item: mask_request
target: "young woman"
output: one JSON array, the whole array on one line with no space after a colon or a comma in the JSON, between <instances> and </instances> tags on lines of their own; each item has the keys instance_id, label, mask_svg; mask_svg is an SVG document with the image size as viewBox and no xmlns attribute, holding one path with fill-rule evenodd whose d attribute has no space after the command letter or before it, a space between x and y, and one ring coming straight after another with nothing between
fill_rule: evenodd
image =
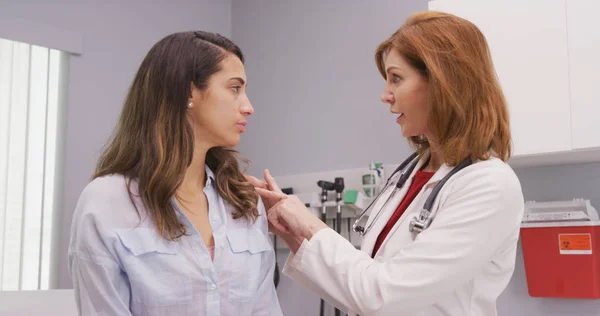
<instances>
[{"instance_id":1,"label":"young woman","mask_svg":"<svg viewBox=\"0 0 600 316\"><path fill-rule=\"evenodd\" d=\"M141 64L128 94L114 135L98 162L93 180L82 192L74 214L69 252L69 262L80 315L281 315L273 280L275 255L268 236L268 227L264 209L252 185L246 181L238 166L238 155L231 148L239 143L241 134L245 131L246 119L254 110L245 92L247 82L241 50L228 39L216 34L201 32L186 32L169 35L154 45Z\"/></svg>"}]
</instances>

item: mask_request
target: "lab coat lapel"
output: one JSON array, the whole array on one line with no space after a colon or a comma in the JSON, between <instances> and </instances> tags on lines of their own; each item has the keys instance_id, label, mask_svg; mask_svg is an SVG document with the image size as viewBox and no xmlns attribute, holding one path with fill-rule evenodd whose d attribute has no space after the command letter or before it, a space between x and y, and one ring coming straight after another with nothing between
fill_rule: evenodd
<instances>
[{"instance_id":1,"label":"lab coat lapel","mask_svg":"<svg viewBox=\"0 0 600 316\"><path fill-rule=\"evenodd\" d=\"M386 244L390 238L406 220L410 220L419 213L423 205L428 196L437 183L443 179L453 168L445 164L439 168L428 182L424 186L421 191L416 197L392 228L389 233L384 240L379 250L383 249ZM408 233L408 230L405 232Z\"/></svg>"},{"instance_id":2,"label":"lab coat lapel","mask_svg":"<svg viewBox=\"0 0 600 316\"><path fill-rule=\"evenodd\" d=\"M365 227L368 227L375 216L381 209L381 213L372 227L369 232L365 235L360 249L370 255L372 252L376 241L379 235L402 200L406 194L416 173L423 165L424 161L420 160L412 172L409 178L404 185L388 203L384 209L381 208L395 187L399 177L396 177L395 181L390 186L387 191L383 194L374 206L369 215L369 219Z\"/></svg>"}]
</instances>

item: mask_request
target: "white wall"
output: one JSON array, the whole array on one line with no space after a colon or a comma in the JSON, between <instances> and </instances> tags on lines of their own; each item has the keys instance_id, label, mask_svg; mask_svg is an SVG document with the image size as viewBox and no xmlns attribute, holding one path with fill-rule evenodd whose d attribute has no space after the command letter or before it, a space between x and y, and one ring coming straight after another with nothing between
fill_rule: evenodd
<instances>
[{"instance_id":1,"label":"white wall","mask_svg":"<svg viewBox=\"0 0 600 316\"><path fill-rule=\"evenodd\" d=\"M253 174L267 167L274 175L291 174L354 167L367 167L371 159L386 162L395 162L407 153L408 149L395 122L396 117L389 113L389 107L379 100L385 83L374 63L374 53L377 45L397 29L409 13L428 8L425 0L380 0L375 2L359 0L310 0L296 1L260 0L246 1L233 1L233 40L240 45L247 57L246 69L249 82L248 93L256 112L249 120L248 131L238 149L253 162L249 170Z\"/></svg>"},{"instance_id":2,"label":"white wall","mask_svg":"<svg viewBox=\"0 0 600 316\"><path fill-rule=\"evenodd\" d=\"M65 160L66 168L64 188L64 206L61 225L62 234L60 245L61 266L59 277L59 288L72 288L67 266L67 249L72 213L79 195L92 173L101 148L109 137L118 117L127 90L140 62L153 44L167 34L175 32L199 29L218 32L226 36L231 36L231 0L150 0L89 0L85 1L73 0L0 0L0 11L2 15L26 19L79 33L83 38L83 55L71 57L70 65L69 98L67 120L66 155Z\"/></svg>"},{"instance_id":3,"label":"white wall","mask_svg":"<svg viewBox=\"0 0 600 316\"><path fill-rule=\"evenodd\" d=\"M258 176L263 168L269 168L276 176L341 169L366 167L370 159L397 164L403 160L409 151L387 106L378 101L384 83L375 66L373 53L377 45L399 27L410 13L427 9L427 0L385 0L371 1L349 0L314 0L298 1L258 0L232 0L233 39L242 47L247 57L246 67L249 83L248 93L255 108L255 115L249 119L249 128L239 148L244 155L253 161L249 172ZM526 199L539 201L580 197L589 199L600 210L600 163L588 164L530 168L516 170L521 181ZM522 256L519 252L515 273L508 287L498 301L499 316L543 316L600 315L600 300L533 299L528 295ZM285 316L318 315L319 298L282 275L278 292L283 311ZM280 251L278 258L282 267L287 255L286 251Z\"/></svg>"}]
</instances>

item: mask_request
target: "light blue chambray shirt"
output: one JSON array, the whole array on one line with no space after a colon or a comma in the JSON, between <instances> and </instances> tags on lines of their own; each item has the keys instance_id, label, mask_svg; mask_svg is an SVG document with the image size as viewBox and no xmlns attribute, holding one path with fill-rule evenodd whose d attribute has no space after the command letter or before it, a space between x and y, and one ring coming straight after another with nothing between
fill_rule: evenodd
<instances>
[{"instance_id":1,"label":"light blue chambray shirt","mask_svg":"<svg viewBox=\"0 0 600 316\"><path fill-rule=\"evenodd\" d=\"M186 225L187 235L174 242L161 238L150 218L138 215L146 213L143 204L135 196L137 189L133 180L131 186L138 212L129 197L126 186L126 179L120 175L112 175L94 179L82 192L73 216L69 249L69 267L73 281L79 313L83 315L163 315L174 316L197 315L282 315L273 280L275 255L268 233L268 227L264 206L259 202L259 218L254 222L243 219L232 220L233 208L218 195L213 172L206 166L207 180L204 192L208 200L210 224L213 230L215 245L214 262L211 258L201 236L174 201L181 222Z\"/></svg>"}]
</instances>

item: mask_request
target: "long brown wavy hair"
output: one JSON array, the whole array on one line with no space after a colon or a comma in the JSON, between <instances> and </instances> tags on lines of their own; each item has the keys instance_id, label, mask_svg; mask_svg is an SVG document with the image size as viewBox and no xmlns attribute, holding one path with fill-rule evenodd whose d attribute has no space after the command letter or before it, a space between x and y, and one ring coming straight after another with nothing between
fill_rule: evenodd
<instances>
[{"instance_id":1,"label":"long brown wavy hair","mask_svg":"<svg viewBox=\"0 0 600 316\"><path fill-rule=\"evenodd\" d=\"M128 93L115 131L99 160L92 179L111 174L125 175L130 198L134 201L130 182L135 181L137 185L136 195L140 197L160 234L169 241L185 235L185 227L178 219L172 200L183 180L186 171L192 161L194 146L194 133L187 115L187 108L191 83L201 90L207 89L208 80L212 75L221 70L220 63L229 53L235 55L244 63L242 51L230 40L218 34L198 31L171 34L158 42L152 47L142 62ZM218 194L238 210L233 215L233 219L244 218L254 221L258 216L258 196L251 184L246 181L239 167L239 160L246 162L233 148L216 147L207 151L206 164L214 171Z\"/></svg>"},{"instance_id":2,"label":"long brown wavy hair","mask_svg":"<svg viewBox=\"0 0 600 316\"><path fill-rule=\"evenodd\" d=\"M455 165L469 157L474 160L486 160L493 153L506 162L511 156L511 136L509 124L509 115L504 95L497 78L486 39L479 29L469 21L447 13L427 11L413 14L407 20L392 36L380 44L376 51L375 57L378 68L383 77L387 79L384 62L385 56L390 49L394 49L427 80L429 85L427 101L431 106L431 110L428 125L432 134L438 140L443 151L445 163ZM409 137L409 142L421 155L431 146L426 138L417 136Z\"/></svg>"}]
</instances>

